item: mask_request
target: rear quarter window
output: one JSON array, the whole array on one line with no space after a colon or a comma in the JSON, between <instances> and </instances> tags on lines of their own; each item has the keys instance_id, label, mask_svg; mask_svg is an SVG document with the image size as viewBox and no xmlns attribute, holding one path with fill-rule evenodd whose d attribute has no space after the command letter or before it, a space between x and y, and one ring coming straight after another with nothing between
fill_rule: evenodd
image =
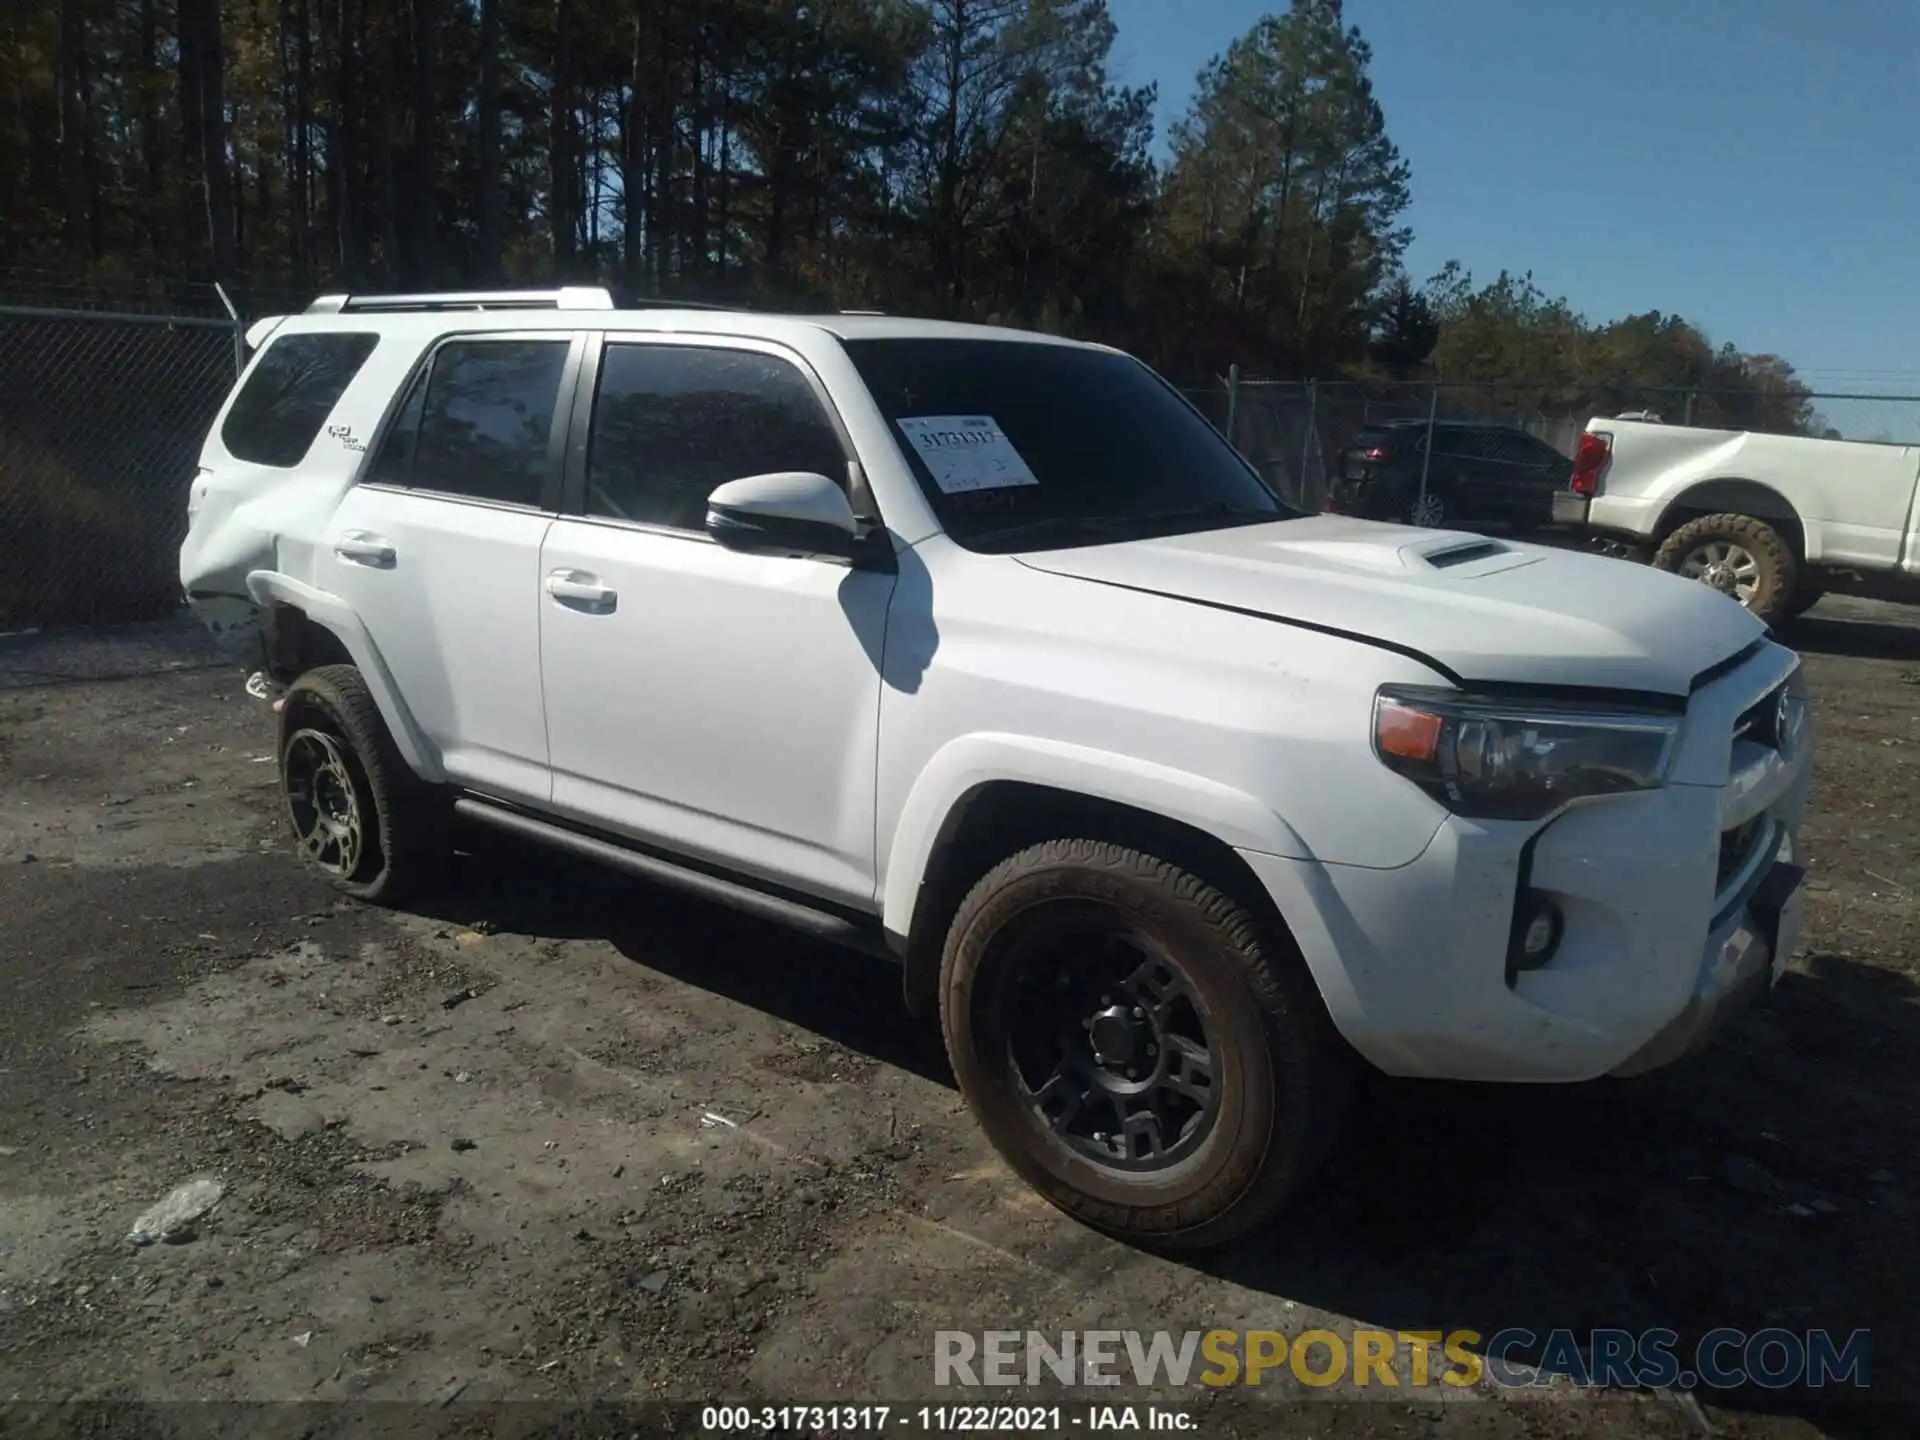
<instances>
[{"instance_id":1,"label":"rear quarter window","mask_svg":"<svg viewBox=\"0 0 1920 1440\"><path fill-rule=\"evenodd\" d=\"M376 334L331 332L282 336L271 341L241 387L221 427L221 441L229 453L243 462L281 468L299 465L341 397L379 342Z\"/></svg>"}]
</instances>

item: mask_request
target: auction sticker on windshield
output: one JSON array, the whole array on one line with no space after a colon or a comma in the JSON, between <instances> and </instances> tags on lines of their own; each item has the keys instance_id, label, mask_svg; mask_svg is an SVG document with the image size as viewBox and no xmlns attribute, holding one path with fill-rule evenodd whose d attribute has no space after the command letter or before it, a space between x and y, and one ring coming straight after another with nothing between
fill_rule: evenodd
<instances>
[{"instance_id":1,"label":"auction sticker on windshield","mask_svg":"<svg viewBox=\"0 0 1920 1440\"><path fill-rule=\"evenodd\" d=\"M901 418L895 423L925 464L943 493L951 494L1016 486L1038 485L1039 481L994 419L986 416L937 416Z\"/></svg>"}]
</instances>

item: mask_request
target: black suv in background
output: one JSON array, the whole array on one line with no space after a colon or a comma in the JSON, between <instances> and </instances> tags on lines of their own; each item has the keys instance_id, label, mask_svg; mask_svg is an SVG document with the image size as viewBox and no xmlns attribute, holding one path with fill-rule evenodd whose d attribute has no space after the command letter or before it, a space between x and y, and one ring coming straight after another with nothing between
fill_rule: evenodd
<instances>
[{"instance_id":1,"label":"black suv in background","mask_svg":"<svg viewBox=\"0 0 1920 1440\"><path fill-rule=\"evenodd\" d=\"M1554 491L1567 488L1573 462L1542 440L1510 426L1441 420L1431 424L1432 456L1428 458L1429 421L1408 418L1368 426L1340 451L1329 484L1328 512L1435 527L1494 524L1525 531L1551 524Z\"/></svg>"}]
</instances>

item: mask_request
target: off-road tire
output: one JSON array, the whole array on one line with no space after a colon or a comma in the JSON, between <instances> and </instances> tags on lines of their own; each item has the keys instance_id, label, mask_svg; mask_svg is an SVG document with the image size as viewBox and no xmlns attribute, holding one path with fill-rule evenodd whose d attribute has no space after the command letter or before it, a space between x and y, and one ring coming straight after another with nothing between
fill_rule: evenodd
<instances>
[{"instance_id":1,"label":"off-road tire","mask_svg":"<svg viewBox=\"0 0 1920 1440\"><path fill-rule=\"evenodd\" d=\"M959 906L945 940L940 977L941 1019L950 1060L962 1091L991 1143L1015 1171L1056 1207L1102 1232L1163 1250L1193 1251L1227 1243L1260 1226L1300 1190L1330 1150L1344 1112L1353 1066L1291 941L1206 879L1152 855L1101 839L1058 839L1035 845L1003 861L977 882ZM1052 1133L1008 1064L1008 1016L994 1012L1008 945L995 946L1018 921L1056 900L1112 907L1176 959L1208 1006L1207 1035L1220 1054L1216 1119L1195 1151L1166 1170L1125 1174L1086 1158Z\"/></svg>"},{"instance_id":2,"label":"off-road tire","mask_svg":"<svg viewBox=\"0 0 1920 1440\"><path fill-rule=\"evenodd\" d=\"M328 735L337 746L360 805L370 812L362 818L366 841L355 865L345 874L323 868L302 846L303 863L342 893L367 902L391 906L421 892L440 879L450 852L450 808L442 792L420 780L404 761L357 667L333 664L305 672L288 688L280 711L278 752L281 798L297 842L301 835L289 775L290 744L304 730Z\"/></svg>"},{"instance_id":3,"label":"off-road tire","mask_svg":"<svg viewBox=\"0 0 1920 1440\"><path fill-rule=\"evenodd\" d=\"M1817 588L1803 586L1797 589L1785 611L1787 618L1797 618L1803 615L1825 598L1826 592Z\"/></svg>"},{"instance_id":4,"label":"off-road tire","mask_svg":"<svg viewBox=\"0 0 1920 1440\"><path fill-rule=\"evenodd\" d=\"M1745 549L1757 562L1759 574L1754 594L1744 606L1758 618L1771 626L1788 616L1798 583L1798 562L1786 540L1769 523L1756 517L1731 513L1716 513L1691 520L1668 535L1655 552L1654 567L1676 574L1686 556L1702 544L1720 539Z\"/></svg>"}]
</instances>

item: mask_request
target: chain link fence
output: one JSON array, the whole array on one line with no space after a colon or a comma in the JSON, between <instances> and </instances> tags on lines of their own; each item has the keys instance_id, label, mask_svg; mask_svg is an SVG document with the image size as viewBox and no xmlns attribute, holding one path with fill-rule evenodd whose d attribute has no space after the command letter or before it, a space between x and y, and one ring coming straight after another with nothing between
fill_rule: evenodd
<instances>
[{"instance_id":1,"label":"chain link fence","mask_svg":"<svg viewBox=\"0 0 1920 1440\"><path fill-rule=\"evenodd\" d=\"M1580 409L1553 393L1523 386L1461 383L1292 381L1230 375L1213 386L1186 392L1289 503L1314 514L1332 508L1382 518L1477 526L1480 521L1529 528L1547 522L1539 492L1569 468L1581 433L1596 414L1722 429L1799 434L1825 439L1920 445L1920 396L1689 391L1639 392L1597 409Z\"/></svg>"},{"instance_id":2,"label":"chain link fence","mask_svg":"<svg viewBox=\"0 0 1920 1440\"><path fill-rule=\"evenodd\" d=\"M175 622L180 610L176 558L185 523L185 498L207 427L233 383L242 350L239 322L211 286L80 283L34 272L0 271L0 687L156 671L206 663L208 655L191 628Z\"/></svg>"}]
</instances>

